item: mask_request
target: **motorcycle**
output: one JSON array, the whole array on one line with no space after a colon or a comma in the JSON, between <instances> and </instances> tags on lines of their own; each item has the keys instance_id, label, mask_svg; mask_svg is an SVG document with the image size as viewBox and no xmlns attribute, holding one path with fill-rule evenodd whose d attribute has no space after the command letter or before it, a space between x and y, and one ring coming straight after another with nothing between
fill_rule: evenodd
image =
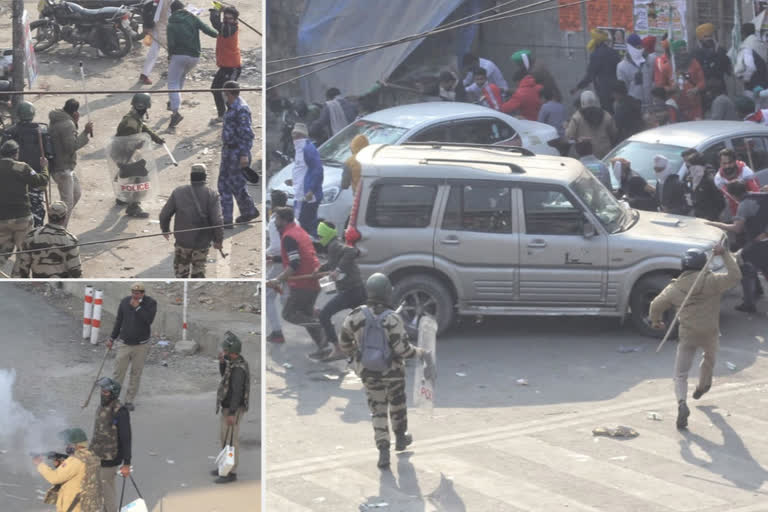
<instances>
[{"instance_id":1,"label":"motorcycle","mask_svg":"<svg viewBox=\"0 0 768 512\"><path fill-rule=\"evenodd\" d=\"M35 52L44 52L60 41L65 41L77 46L87 44L98 49L107 56L115 58L123 57L130 52L136 34L131 28L131 11L122 7L105 7L98 9L87 9L73 2L50 0L40 0L38 6L40 18L30 24L30 30L33 34Z\"/></svg>"},{"instance_id":2,"label":"motorcycle","mask_svg":"<svg viewBox=\"0 0 768 512\"><path fill-rule=\"evenodd\" d=\"M154 16L154 0L75 0L72 2L88 9L100 9L106 7L121 7L131 10L131 15L130 26L133 33L133 42L139 41L145 37L146 20L146 15L151 8L151 15Z\"/></svg>"}]
</instances>

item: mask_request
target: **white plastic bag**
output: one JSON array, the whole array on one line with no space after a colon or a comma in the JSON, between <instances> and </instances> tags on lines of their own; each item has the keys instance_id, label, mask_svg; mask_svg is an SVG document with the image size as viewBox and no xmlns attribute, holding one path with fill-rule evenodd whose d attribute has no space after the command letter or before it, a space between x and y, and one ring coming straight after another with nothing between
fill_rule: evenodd
<instances>
[{"instance_id":1,"label":"white plastic bag","mask_svg":"<svg viewBox=\"0 0 768 512\"><path fill-rule=\"evenodd\" d=\"M220 452L216 459L216 463L218 467L218 472L220 477L224 477L228 476L235 464L235 449L233 445L233 436L234 432L231 430L229 442Z\"/></svg>"},{"instance_id":2,"label":"white plastic bag","mask_svg":"<svg viewBox=\"0 0 768 512\"><path fill-rule=\"evenodd\" d=\"M148 512L147 506L145 502L142 498L139 498L134 501L125 505L121 508L120 512Z\"/></svg>"}]
</instances>

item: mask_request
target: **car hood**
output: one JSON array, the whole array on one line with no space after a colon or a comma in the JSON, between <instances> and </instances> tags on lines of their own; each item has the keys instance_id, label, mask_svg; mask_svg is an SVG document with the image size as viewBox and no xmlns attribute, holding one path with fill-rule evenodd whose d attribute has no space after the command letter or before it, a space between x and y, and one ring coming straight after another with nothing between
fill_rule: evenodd
<instances>
[{"instance_id":1,"label":"car hood","mask_svg":"<svg viewBox=\"0 0 768 512\"><path fill-rule=\"evenodd\" d=\"M268 182L267 189L268 194L273 189L281 190L287 193L289 197L293 197L293 187L285 184L285 181L292 179L292 175L294 164L290 163L273 176ZM342 171L341 167L325 164L323 167L323 189L336 186L337 188L341 183Z\"/></svg>"},{"instance_id":2,"label":"car hood","mask_svg":"<svg viewBox=\"0 0 768 512\"><path fill-rule=\"evenodd\" d=\"M723 230L707 225L703 220L697 218L654 212L640 211L638 220L635 225L625 232L633 238L638 238L650 241L660 240L677 242L684 245L689 244L699 248L703 247L710 248L722 238Z\"/></svg>"}]
</instances>

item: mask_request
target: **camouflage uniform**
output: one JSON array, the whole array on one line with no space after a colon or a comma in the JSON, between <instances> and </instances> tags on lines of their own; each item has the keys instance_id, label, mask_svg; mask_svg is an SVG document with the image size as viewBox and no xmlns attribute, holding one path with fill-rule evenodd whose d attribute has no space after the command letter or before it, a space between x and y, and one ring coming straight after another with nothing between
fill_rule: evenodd
<instances>
[{"instance_id":1,"label":"camouflage uniform","mask_svg":"<svg viewBox=\"0 0 768 512\"><path fill-rule=\"evenodd\" d=\"M32 219L27 191L29 187L44 186L48 183L49 176L45 171L38 173L25 163L8 158L0 158L0 253L12 252L16 248L20 250L28 232L32 227ZM20 260L17 256L14 273L18 271ZM0 256L0 266L9 258Z\"/></svg>"},{"instance_id":2,"label":"camouflage uniform","mask_svg":"<svg viewBox=\"0 0 768 512\"><path fill-rule=\"evenodd\" d=\"M100 460L90 449L82 449L75 452L72 456L82 462L86 467L86 473L81 484L80 499L80 508L82 512L102 512L104 509L104 502L100 474L101 469Z\"/></svg>"},{"instance_id":3,"label":"camouflage uniform","mask_svg":"<svg viewBox=\"0 0 768 512\"><path fill-rule=\"evenodd\" d=\"M15 140L19 145L19 160L29 165L38 173L43 172L40 163L40 157L44 156L50 161L54 159L53 149L47 123L20 122L10 127L4 134L3 140ZM28 194L30 205L35 227L43 226L46 212L45 191L46 184L41 187L29 187ZM43 150L45 154L41 155L40 150L41 138Z\"/></svg>"},{"instance_id":4,"label":"camouflage uniform","mask_svg":"<svg viewBox=\"0 0 768 512\"><path fill-rule=\"evenodd\" d=\"M249 409L250 379L249 365L242 356L234 360L227 359L222 363L223 367L222 377L217 392L216 414L221 411L220 434L220 440L222 448L229 443L231 437L235 453L235 463L230 473L235 473L239 462L239 427L242 416ZM230 389L232 381L233 372L234 368L240 368L244 373L241 403L237 404L230 403L233 394ZM235 416L235 425L229 426L226 421L227 416Z\"/></svg>"},{"instance_id":5,"label":"camouflage uniform","mask_svg":"<svg viewBox=\"0 0 768 512\"><path fill-rule=\"evenodd\" d=\"M176 278L205 278L205 271L209 248L201 249L195 249L176 246L174 256L174 269Z\"/></svg>"},{"instance_id":6,"label":"camouflage uniform","mask_svg":"<svg viewBox=\"0 0 768 512\"><path fill-rule=\"evenodd\" d=\"M392 355L390 369L386 372L375 372L362 367L359 350L362 345L362 339L365 329L366 318L361 306L353 310L344 320L340 337L339 347L348 356L354 356L354 370L361 378L365 387L368 403L372 416L375 443L378 449L389 449L390 438L387 415L389 415L394 433L399 436L407 432L407 413L405 387L405 358L421 357L423 350L410 344L402 319L398 314L390 314L382 324L387 332ZM368 306L377 317L388 307L378 304Z\"/></svg>"},{"instance_id":7,"label":"camouflage uniform","mask_svg":"<svg viewBox=\"0 0 768 512\"><path fill-rule=\"evenodd\" d=\"M113 461L118 455L118 428L115 417L123 406L116 398L107 406L98 406L90 448L101 461ZM101 465L99 473L102 493L104 498L104 508L109 511L117 509L115 486L117 466L105 466Z\"/></svg>"},{"instance_id":8,"label":"camouflage uniform","mask_svg":"<svg viewBox=\"0 0 768 512\"><path fill-rule=\"evenodd\" d=\"M251 158L251 153L254 137L250 109L244 100L238 97L234 103L230 105L224 116L222 135L223 148L221 158L218 185L224 223L228 224L232 223L234 205L232 196L236 199L241 216L256 217L257 209L247 190L247 182L240 165L240 157L246 156L250 166Z\"/></svg>"},{"instance_id":9,"label":"camouflage uniform","mask_svg":"<svg viewBox=\"0 0 768 512\"><path fill-rule=\"evenodd\" d=\"M55 498L57 512L101 512L103 505L101 498L101 486L99 480L99 460L84 444L78 446L74 454L62 462L58 468L53 469L44 463L38 465L37 470L46 480L55 486L46 495L46 503ZM71 509L71 505L79 494L79 502Z\"/></svg>"},{"instance_id":10,"label":"camouflage uniform","mask_svg":"<svg viewBox=\"0 0 768 512\"><path fill-rule=\"evenodd\" d=\"M17 273L14 277L33 278L78 278L82 277L79 247L73 245L78 243L77 238L66 230L62 225L50 223L30 231L22 245L23 251L36 249L40 252L28 252L19 254L20 262ZM66 218L66 208L63 203L57 202L52 205L49 214L54 216L54 208L58 209L59 204L63 209L62 218ZM59 210L55 214L62 214Z\"/></svg>"}]
</instances>

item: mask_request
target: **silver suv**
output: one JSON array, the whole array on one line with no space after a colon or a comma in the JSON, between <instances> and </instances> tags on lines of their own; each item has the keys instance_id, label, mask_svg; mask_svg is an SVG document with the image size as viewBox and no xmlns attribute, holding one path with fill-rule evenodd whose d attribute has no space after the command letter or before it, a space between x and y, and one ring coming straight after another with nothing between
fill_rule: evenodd
<instances>
[{"instance_id":1,"label":"silver suv","mask_svg":"<svg viewBox=\"0 0 768 512\"><path fill-rule=\"evenodd\" d=\"M695 218L632 210L621 203L576 159L536 155L527 149L445 144L373 145L357 154L362 166L362 185L352 213L350 228L359 232L360 266L365 275L383 271L393 280L395 305L403 304L407 317L425 312L436 316L442 332L460 315L598 315L625 318L629 311L632 322L644 335L659 336L646 319L650 302L680 270L680 256L689 248L709 249L720 239L721 231Z\"/></svg>"}]
</instances>

